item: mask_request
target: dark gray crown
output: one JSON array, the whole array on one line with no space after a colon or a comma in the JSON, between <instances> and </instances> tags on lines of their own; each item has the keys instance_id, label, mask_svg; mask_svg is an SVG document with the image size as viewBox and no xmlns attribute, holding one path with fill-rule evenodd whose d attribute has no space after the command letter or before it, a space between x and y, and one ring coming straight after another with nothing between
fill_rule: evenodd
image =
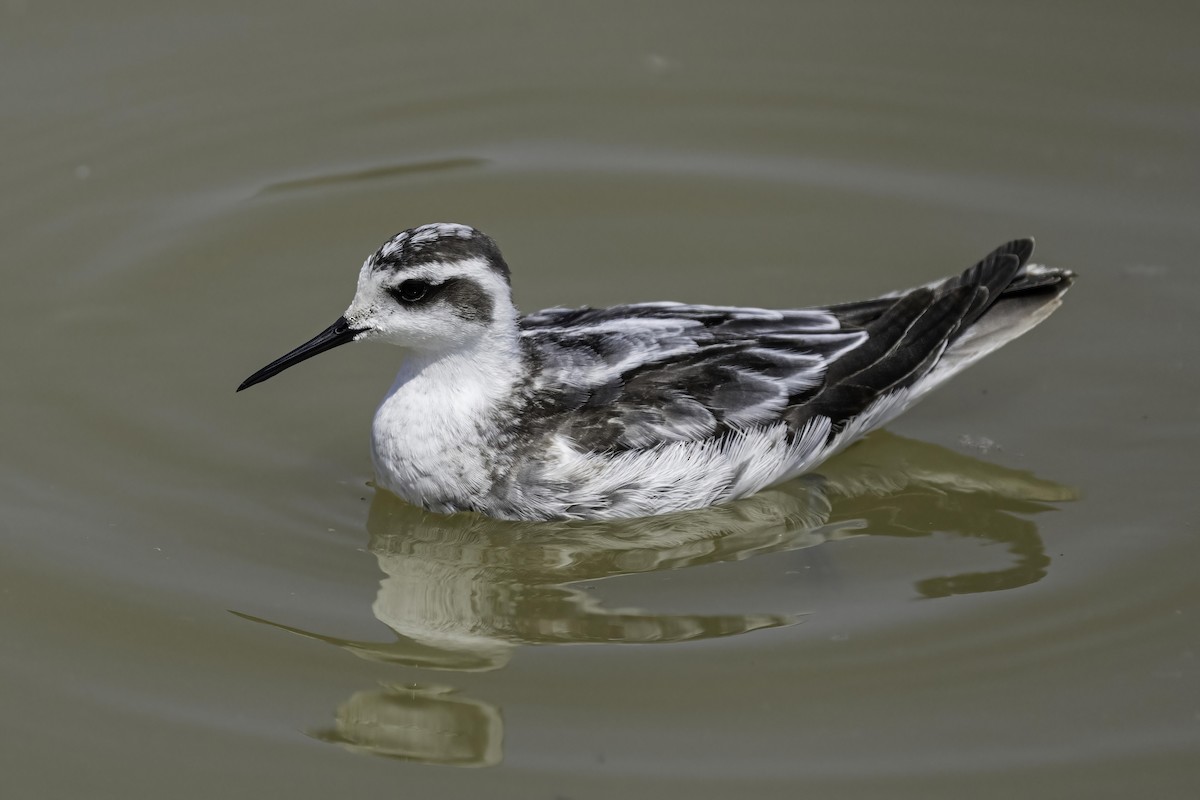
<instances>
[{"instance_id":1,"label":"dark gray crown","mask_svg":"<svg viewBox=\"0 0 1200 800\"><path fill-rule=\"evenodd\" d=\"M406 230L395 235L372 256L374 270L399 271L419 265L436 262L450 262L472 258L480 258L508 282L510 278L510 271L497 245L489 236L469 226L455 223L433 223Z\"/></svg>"}]
</instances>

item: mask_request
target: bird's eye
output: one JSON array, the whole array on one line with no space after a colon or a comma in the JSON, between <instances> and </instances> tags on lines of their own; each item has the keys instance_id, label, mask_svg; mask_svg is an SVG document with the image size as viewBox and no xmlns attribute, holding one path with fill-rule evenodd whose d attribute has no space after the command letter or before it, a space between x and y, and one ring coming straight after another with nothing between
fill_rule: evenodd
<instances>
[{"instance_id":1,"label":"bird's eye","mask_svg":"<svg viewBox=\"0 0 1200 800\"><path fill-rule=\"evenodd\" d=\"M431 287L429 283L419 280L406 280L397 287L391 290L392 296L401 302L406 303L416 303L425 298Z\"/></svg>"}]
</instances>

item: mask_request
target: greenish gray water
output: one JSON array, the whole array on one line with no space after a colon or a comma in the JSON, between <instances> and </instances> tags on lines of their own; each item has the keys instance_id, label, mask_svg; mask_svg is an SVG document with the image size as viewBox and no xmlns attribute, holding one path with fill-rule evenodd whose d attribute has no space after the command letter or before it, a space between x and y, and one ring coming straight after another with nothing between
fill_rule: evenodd
<instances>
[{"instance_id":1,"label":"greenish gray water","mask_svg":"<svg viewBox=\"0 0 1200 800\"><path fill-rule=\"evenodd\" d=\"M352 792L427 797L1064 797L1193 797L1200 779L1195 494L1200 226L1200 15L1191 4L754 4L355 3L43 4L12 1L0 6L0 108L6 157L0 163L0 347L6 369L0 553L0 785L9 797L326 797ZM368 423L397 365L387 347L346 347L235 397L240 379L325 326L346 306L360 260L396 230L436 219L475 223L502 243L523 308L657 299L795 306L861 297L951 273L1011 236L1037 235L1040 259L1081 273L1063 310L816 475L722 509L622 525L529 528L423 514L369 488Z\"/></svg>"}]
</instances>

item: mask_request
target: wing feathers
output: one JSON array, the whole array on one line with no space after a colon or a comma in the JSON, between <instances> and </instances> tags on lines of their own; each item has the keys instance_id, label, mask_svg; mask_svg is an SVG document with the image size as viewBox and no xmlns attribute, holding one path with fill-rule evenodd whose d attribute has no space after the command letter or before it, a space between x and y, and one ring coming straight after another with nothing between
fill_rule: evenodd
<instances>
[{"instance_id":1,"label":"wing feathers","mask_svg":"<svg viewBox=\"0 0 1200 800\"><path fill-rule=\"evenodd\" d=\"M521 319L522 340L541 366L541 383L533 389L551 432L573 439L580 448L599 452L638 449L673 441L703 441L732 432L785 421L794 435L817 418L825 418L830 439L891 395L908 397L910 388L937 366L942 354L1001 298L1056 289L1071 279L1069 273L1026 266L1034 247L1030 238L1008 242L959 275L903 293L824 309L774 310L654 303L598 309L548 309Z\"/></svg>"}]
</instances>

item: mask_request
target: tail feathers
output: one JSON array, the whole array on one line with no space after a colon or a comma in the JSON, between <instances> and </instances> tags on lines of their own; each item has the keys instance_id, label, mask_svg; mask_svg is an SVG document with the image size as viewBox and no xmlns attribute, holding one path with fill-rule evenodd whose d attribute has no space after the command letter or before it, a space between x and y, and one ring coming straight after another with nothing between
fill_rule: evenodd
<instances>
[{"instance_id":1,"label":"tail feathers","mask_svg":"<svg viewBox=\"0 0 1200 800\"><path fill-rule=\"evenodd\" d=\"M1033 251L1033 239L1016 239L1005 244L959 275L904 292L869 301L836 306L830 309L846 327L858 327L869 334L861 345L828 366L823 386L792 411L789 419L798 425L815 414L830 417L834 434L882 396L907 389L906 405L966 367L1037 325L1056 309L1074 277L1072 272L1028 264Z\"/></svg>"},{"instance_id":2,"label":"tail feathers","mask_svg":"<svg viewBox=\"0 0 1200 800\"><path fill-rule=\"evenodd\" d=\"M1011 297L1021 294L1032 294L1041 290L1056 291L1060 297L1074 281L1075 273L1069 270L1030 264L1022 270L1002 294L1003 297Z\"/></svg>"},{"instance_id":3,"label":"tail feathers","mask_svg":"<svg viewBox=\"0 0 1200 800\"><path fill-rule=\"evenodd\" d=\"M1032 239L1009 242L995 252L999 253L1027 243L1028 248L1020 268L1010 277L993 301L980 310L973 320L964 322L923 384L922 390L931 389L1000 347L1027 332L1044 320L1061 305L1061 298L1073 283L1076 274L1068 270L1026 263L1032 252ZM959 280L964 280L974 271L986 264L995 253L962 275ZM985 284L995 285L992 281L982 278ZM1012 257L1007 251L1004 257Z\"/></svg>"}]
</instances>

